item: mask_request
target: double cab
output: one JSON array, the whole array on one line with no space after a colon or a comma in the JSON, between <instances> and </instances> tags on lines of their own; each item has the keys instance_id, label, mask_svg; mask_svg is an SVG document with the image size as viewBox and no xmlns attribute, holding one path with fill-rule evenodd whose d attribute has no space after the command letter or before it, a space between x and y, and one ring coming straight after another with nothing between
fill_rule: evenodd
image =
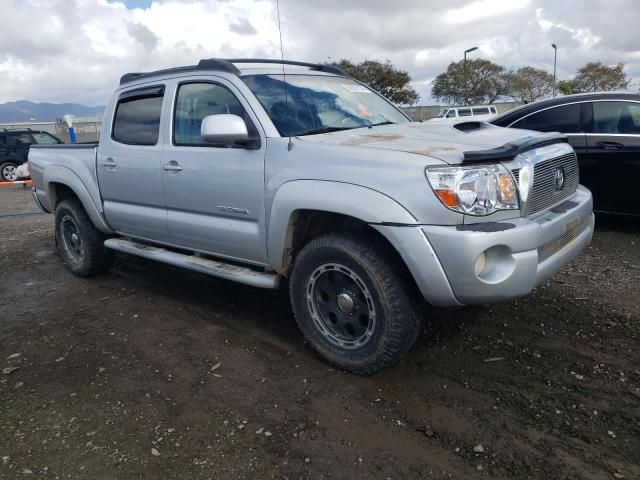
<instances>
[{"instance_id":1,"label":"double cab","mask_svg":"<svg viewBox=\"0 0 640 480\"><path fill-rule=\"evenodd\" d=\"M580 185L575 153L563 135L502 128L479 122L448 124L411 122L399 109L376 92L331 66L289 61L249 59L205 59L196 65L146 73L125 74L107 106L99 144L33 146L28 157L36 201L47 211L55 214L55 239L64 264L76 275L89 276L108 270L114 250L261 288L288 286L295 319L310 345L332 365L359 374L373 373L395 361L412 346L420 332L426 304L445 307L505 301L526 294L573 259L591 241L594 225L591 193Z\"/></svg>"}]
</instances>

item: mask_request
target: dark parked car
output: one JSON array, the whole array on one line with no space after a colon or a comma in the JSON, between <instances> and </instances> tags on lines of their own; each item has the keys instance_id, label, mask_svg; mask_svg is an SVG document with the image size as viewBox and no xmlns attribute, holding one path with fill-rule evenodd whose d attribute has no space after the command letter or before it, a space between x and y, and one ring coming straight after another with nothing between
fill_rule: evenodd
<instances>
[{"instance_id":1,"label":"dark parked car","mask_svg":"<svg viewBox=\"0 0 640 480\"><path fill-rule=\"evenodd\" d=\"M498 126L518 128L548 132L560 132L566 134L578 157L580 170L580 182L592 191L595 211L640 215L640 207L637 201L636 182L640 181L640 93L602 93L570 95L528 104L505 113L493 119L491 123Z\"/></svg>"},{"instance_id":2,"label":"dark parked car","mask_svg":"<svg viewBox=\"0 0 640 480\"><path fill-rule=\"evenodd\" d=\"M26 162L29 149L32 144L60 144L64 142L47 132L39 131L28 129L0 129L0 181L12 181L16 179L16 170L17 166Z\"/></svg>"}]
</instances>

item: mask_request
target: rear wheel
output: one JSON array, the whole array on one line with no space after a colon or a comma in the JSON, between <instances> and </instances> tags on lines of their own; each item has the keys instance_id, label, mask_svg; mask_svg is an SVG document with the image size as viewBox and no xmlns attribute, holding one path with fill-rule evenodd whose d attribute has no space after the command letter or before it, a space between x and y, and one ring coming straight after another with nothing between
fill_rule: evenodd
<instances>
[{"instance_id":1,"label":"rear wheel","mask_svg":"<svg viewBox=\"0 0 640 480\"><path fill-rule=\"evenodd\" d=\"M0 181L14 181L17 179L16 170L18 165L13 162L4 162L0 164Z\"/></svg>"},{"instance_id":2,"label":"rear wheel","mask_svg":"<svg viewBox=\"0 0 640 480\"><path fill-rule=\"evenodd\" d=\"M396 360L413 345L421 329L420 308L422 301L400 259L384 241L374 235L327 234L313 240L303 248L297 257L291 277L290 290L292 305L299 327L313 348L328 362L342 369L359 374L375 373Z\"/></svg>"},{"instance_id":3,"label":"rear wheel","mask_svg":"<svg viewBox=\"0 0 640 480\"><path fill-rule=\"evenodd\" d=\"M112 254L104 245L105 236L95 228L81 204L75 199L62 200L57 206L55 214L55 234L57 247L66 267L78 276L87 277L106 271L111 266Z\"/></svg>"}]
</instances>

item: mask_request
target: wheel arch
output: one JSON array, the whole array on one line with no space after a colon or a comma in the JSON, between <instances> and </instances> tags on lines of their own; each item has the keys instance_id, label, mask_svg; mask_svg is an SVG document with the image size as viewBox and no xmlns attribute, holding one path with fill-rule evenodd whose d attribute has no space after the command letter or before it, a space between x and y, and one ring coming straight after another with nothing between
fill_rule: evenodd
<instances>
[{"instance_id":1,"label":"wheel arch","mask_svg":"<svg viewBox=\"0 0 640 480\"><path fill-rule=\"evenodd\" d=\"M101 210L95 203L88 190L79 177L72 171L63 167L57 166L47 170L44 181L47 203L48 210L54 211L58 203L64 199L75 198L80 202L89 217L96 228L102 232L108 234L113 232L104 219Z\"/></svg>"},{"instance_id":2,"label":"wheel arch","mask_svg":"<svg viewBox=\"0 0 640 480\"><path fill-rule=\"evenodd\" d=\"M384 238L397 253L392 243L371 226L371 224L387 224L410 225L417 224L417 220L400 204L386 195L372 189L358 185L338 182L301 180L286 183L277 192L272 203L268 224L268 255L270 264L278 273L287 276L296 253L307 241L324 232L338 230L364 228Z\"/></svg>"}]
</instances>

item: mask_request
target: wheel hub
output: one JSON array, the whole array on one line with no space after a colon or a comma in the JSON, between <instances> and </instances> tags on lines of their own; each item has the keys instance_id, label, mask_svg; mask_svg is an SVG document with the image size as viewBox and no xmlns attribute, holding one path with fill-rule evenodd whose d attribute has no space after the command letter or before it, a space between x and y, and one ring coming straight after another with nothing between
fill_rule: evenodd
<instances>
[{"instance_id":1,"label":"wheel hub","mask_svg":"<svg viewBox=\"0 0 640 480\"><path fill-rule=\"evenodd\" d=\"M373 298L366 285L356 273L343 265L333 263L321 265L310 275L307 285L307 305L315 325L322 335L330 342L342 348L354 349L361 347L371 339L375 328L376 316Z\"/></svg>"},{"instance_id":2,"label":"wheel hub","mask_svg":"<svg viewBox=\"0 0 640 480\"><path fill-rule=\"evenodd\" d=\"M2 173L3 177L7 179L7 181L15 181L17 178L16 171L16 167L12 165L9 165L4 167Z\"/></svg>"},{"instance_id":3,"label":"wheel hub","mask_svg":"<svg viewBox=\"0 0 640 480\"><path fill-rule=\"evenodd\" d=\"M84 254L83 249L82 241L79 233L79 229L74 219L70 215L65 215L61 221L60 225L62 240L64 248L72 262L77 263L81 262Z\"/></svg>"},{"instance_id":4,"label":"wheel hub","mask_svg":"<svg viewBox=\"0 0 640 480\"><path fill-rule=\"evenodd\" d=\"M347 293L342 293L337 296L337 305L341 311L348 314L351 313L354 309L355 304L353 298Z\"/></svg>"}]
</instances>

